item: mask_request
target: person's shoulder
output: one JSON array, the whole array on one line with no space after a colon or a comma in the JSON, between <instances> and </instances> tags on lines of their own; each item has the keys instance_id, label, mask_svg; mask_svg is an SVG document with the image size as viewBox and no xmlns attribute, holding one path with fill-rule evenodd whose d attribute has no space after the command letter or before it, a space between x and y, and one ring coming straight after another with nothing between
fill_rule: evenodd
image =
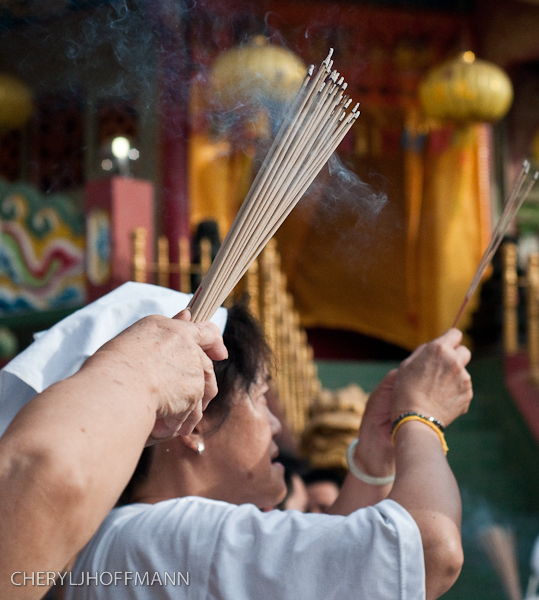
<instances>
[{"instance_id":1,"label":"person's shoulder","mask_svg":"<svg viewBox=\"0 0 539 600\"><path fill-rule=\"evenodd\" d=\"M98 530L84 550L84 560L88 560L92 556L105 557L111 555L117 556L120 548L138 548L145 553L156 551L155 544L157 540L161 543L169 539L169 545L176 546L188 545L198 539L209 537L212 531L216 530L229 513L239 507L227 503L196 497L186 497L162 501L154 504L136 503L114 508L105 519Z\"/></svg>"},{"instance_id":2,"label":"person's shoulder","mask_svg":"<svg viewBox=\"0 0 539 600\"><path fill-rule=\"evenodd\" d=\"M119 531L123 529L139 533L147 528L153 530L157 527L165 532L173 523L175 527L182 525L194 525L198 527L213 523L217 520L223 518L232 511L240 507L221 501L207 499L202 497L188 496L190 497L177 498L161 501L153 504L143 503L135 503L113 509L102 524L101 530L114 530ZM192 519L196 516L196 520Z\"/></svg>"}]
</instances>

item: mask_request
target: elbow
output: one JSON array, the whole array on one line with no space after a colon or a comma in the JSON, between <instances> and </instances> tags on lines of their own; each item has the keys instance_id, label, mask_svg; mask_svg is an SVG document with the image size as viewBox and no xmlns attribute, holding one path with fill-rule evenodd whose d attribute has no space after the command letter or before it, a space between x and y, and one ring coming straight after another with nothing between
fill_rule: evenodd
<instances>
[{"instance_id":1,"label":"elbow","mask_svg":"<svg viewBox=\"0 0 539 600\"><path fill-rule=\"evenodd\" d=\"M90 483L90 478L79 466L75 457L65 452L52 451L47 448L39 447L36 451L27 456L25 467L26 475L29 482L28 492L33 498L32 506L40 506L40 511L31 510L37 520L41 520L40 531L47 531L46 539L61 539L60 548L65 542L67 558L72 557L70 553L73 546L79 545L80 531L85 520L86 500Z\"/></svg>"},{"instance_id":2,"label":"elbow","mask_svg":"<svg viewBox=\"0 0 539 600\"><path fill-rule=\"evenodd\" d=\"M47 455L43 460L44 468L42 473L47 473L47 477L43 481L43 486L41 487L42 501L49 509L49 513L53 521L59 521L67 524L80 522L81 513L85 510L85 502L90 484L90 478L80 467L76 462L66 455L59 456L54 454L51 456Z\"/></svg>"},{"instance_id":3,"label":"elbow","mask_svg":"<svg viewBox=\"0 0 539 600\"><path fill-rule=\"evenodd\" d=\"M3 514L10 513L10 518L0 522L0 550L2 566L7 564L10 568L31 571L55 571L62 568L82 545L80 531L84 516L80 511L86 492L88 478L77 470L68 454L61 455L51 452L39 445L26 443L15 446L12 453L8 447L4 453L5 459L0 467L0 502Z\"/></svg>"},{"instance_id":4,"label":"elbow","mask_svg":"<svg viewBox=\"0 0 539 600\"><path fill-rule=\"evenodd\" d=\"M455 524L451 522L439 527L429 535L422 534L425 560L426 582L426 600L435 600L449 590L456 581L461 571L464 559L460 533Z\"/></svg>"}]
</instances>

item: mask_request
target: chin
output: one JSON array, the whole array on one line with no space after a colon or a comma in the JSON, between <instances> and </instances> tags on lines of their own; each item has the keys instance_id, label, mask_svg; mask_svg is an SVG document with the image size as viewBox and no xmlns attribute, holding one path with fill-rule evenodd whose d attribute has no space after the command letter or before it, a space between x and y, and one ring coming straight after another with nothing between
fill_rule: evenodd
<instances>
[{"instance_id":1,"label":"chin","mask_svg":"<svg viewBox=\"0 0 539 600\"><path fill-rule=\"evenodd\" d=\"M287 491L286 485L283 478L278 486L275 486L273 493L268 493L263 501L255 503L257 507L261 510L265 512L272 510L279 505L282 500L286 497Z\"/></svg>"}]
</instances>

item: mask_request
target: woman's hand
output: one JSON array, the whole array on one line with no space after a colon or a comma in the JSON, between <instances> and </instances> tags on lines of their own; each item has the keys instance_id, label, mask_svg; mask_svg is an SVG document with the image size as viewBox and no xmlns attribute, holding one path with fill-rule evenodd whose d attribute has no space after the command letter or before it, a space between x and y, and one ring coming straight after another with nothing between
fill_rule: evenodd
<instances>
[{"instance_id":1,"label":"woman's hand","mask_svg":"<svg viewBox=\"0 0 539 600\"><path fill-rule=\"evenodd\" d=\"M420 346L401 364L395 381L391 412L391 420L396 419L400 414L411 411L436 418L446 426L460 415L466 413L473 395L470 375L465 368L471 357L470 351L461 345L462 333L456 329L450 329L440 337L426 344Z\"/></svg>"},{"instance_id":2,"label":"woman's hand","mask_svg":"<svg viewBox=\"0 0 539 600\"><path fill-rule=\"evenodd\" d=\"M390 371L374 391L370 395L362 419L358 435L359 441L357 445L354 457L357 464L366 473L372 476L386 476L395 472L394 450L390 440L392 396L398 371L395 369Z\"/></svg>"},{"instance_id":3,"label":"woman's hand","mask_svg":"<svg viewBox=\"0 0 539 600\"><path fill-rule=\"evenodd\" d=\"M202 412L218 391L212 361L225 359L228 355L219 330L213 323L190 323L190 312L186 309L173 319L156 315L143 318L103 346L85 364L89 365L99 361L102 368L111 371L118 382L123 376L134 382L138 382L142 389L147 389L149 399L154 401L154 408L157 419L147 444L155 443L175 436L189 434L202 417Z\"/></svg>"}]
</instances>

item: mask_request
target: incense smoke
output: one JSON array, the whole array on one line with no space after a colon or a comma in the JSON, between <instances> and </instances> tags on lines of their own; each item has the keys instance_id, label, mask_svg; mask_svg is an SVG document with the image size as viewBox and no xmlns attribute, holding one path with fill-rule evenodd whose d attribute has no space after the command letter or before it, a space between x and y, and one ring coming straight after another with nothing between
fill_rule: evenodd
<instances>
[{"instance_id":1,"label":"incense smoke","mask_svg":"<svg viewBox=\"0 0 539 600\"><path fill-rule=\"evenodd\" d=\"M100 99L127 97L134 99L141 123L147 118L154 122L161 106L157 99L159 55L164 37L170 33L164 27L163 14L155 14L164 4L145 0L115 0L76 11L54 14L51 10L47 18L35 20L2 32L4 44L11 48L10 55L20 57L16 71L33 89L36 97L56 91L71 91L81 95L86 104L86 111L96 111ZM342 163L335 155L302 202L308 202L313 193L323 189L318 219L327 220L329 215L346 209L355 223L354 230L366 235L368 225L376 218L387 199L383 191L375 191ZM171 3L176 16L185 16L185 8L196 8L197 27L193 33L204 37L202 45L207 56L225 49L218 32L231 28L233 34L226 44L236 45L253 34L265 31L274 43L287 45L273 20L275 13L256 14L250 6L224 19L211 9L206 11L201 3ZM257 123L261 106L268 115L269 137L274 136L283 117L286 104L264 96L253 96L231 109L212 114L214 131L220 134L232 135L247 123ZM207 80L209 63L193 65L192 80ZM259 154L263 156L265 140L260 142ZM184 46L179 46L177 52L185 52Z\"/></svg>"},{"instance_id":2,"label":"incense smoke","mask_svg":"<svg viewBox=\"0 0 539 600\"><path fill-rule=\"evenodd\" d=\"M155 84L155 63L156 47L154 34L143 9L133 10L133 3L126 0L118 1L76 12L51 15L47 20L34 20L12 30L4 31L5 43L13 47L13 53L20 58L17 67L17 74L29 83L38 97L51 91L84 90L92 96L109 97L136 95L146 106L150 104L149 96Z\"/></svg>"},{"instance_id":3,"label":"incense smoke","mask_svg":"<svg viewBox=\"0 0 539 600\"><path fill-rule=\"evenodd\" d=\"M330 180L329 188L333 202L352 202L363 205L363 212L362 217L368 219L376 218L387 202L387 195L383 190L377 192L368 184L364 182L352 171L344 166L338 155L335 152L329 160L328 165Z\"/></svg>"}]
</instances>

